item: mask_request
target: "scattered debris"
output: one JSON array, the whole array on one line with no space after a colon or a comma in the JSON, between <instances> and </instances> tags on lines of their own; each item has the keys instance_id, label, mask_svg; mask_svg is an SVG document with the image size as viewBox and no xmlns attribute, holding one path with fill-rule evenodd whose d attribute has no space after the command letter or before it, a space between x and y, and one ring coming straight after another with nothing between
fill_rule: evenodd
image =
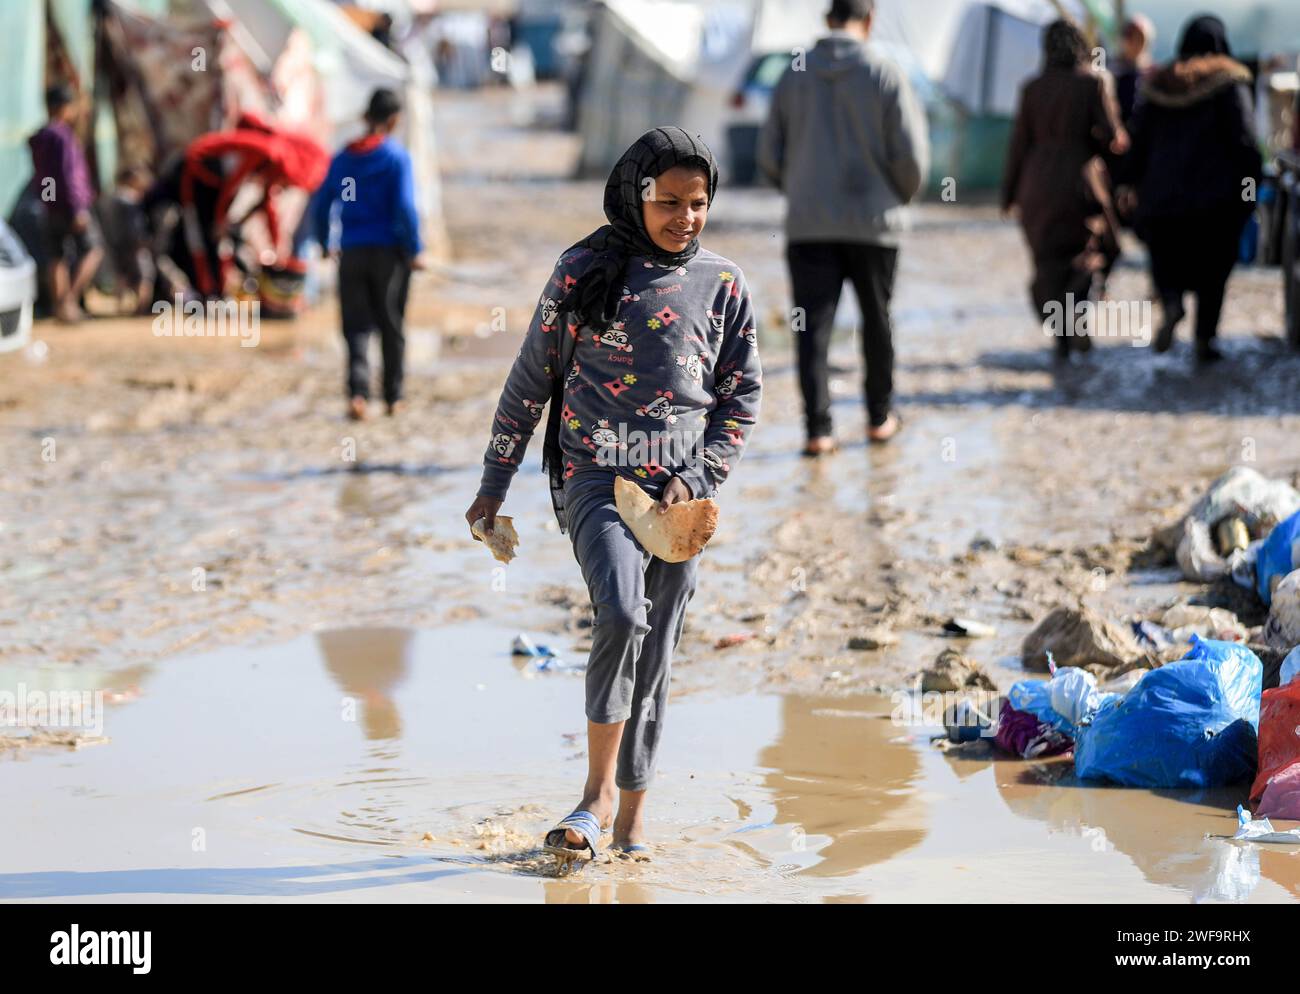
<instances>
[{"instance_id":1,"label":"scattered debris","mask_svg":"<svg viewBox=\"0 0 1300 994\"><path fill-rule=\"evenodd\" d=\"M1300 845L1300 828L1283 831L1276 831L1267 817L1255 819L1239 804L1237 808L1239 827L1237 833L1232 837L1232 841L1245 842Z\"/></svg>"},{"instance_id":2,"label":"scattered debris","mask_svg":"<svg viewBox=\"0 0 1300 994\"><path fill-rule=\"evenodd\" d=\"M1264 627L1263 640L1267 645L1280 650L1287 651L1300 644L1300 570L1295 570L1285 577L1273 590L1269 616Z\"/></svg>"},{"instance_id":3,"label":"scattered debris","mask_svg":"<svg viewBox=\"0 0 1300 994\"><path fill-rule=\"evenodd\" d=\"M754 632L740 632L723 636L716 640L714 644L714 649L719 650L724 649L745 643L754 637Z\"/></svg>"},{"instance_id":4,"label":"scattered debris","mask_svg":"<svg viewBox=\"0 0 1300 994\"><path fill-rule=\"evenodd\" d=\"M873 651L891 647L898 644L900 640L898 635L890 629L882 626L877 626L868 629L859 635L851 637L847 644L848 649L856 651Z\"/></svg>"},{"instance_id":5,"label":"scattered debris","mask_svg":"<svg viewBox=\"0 0 1300 994\"><path fill-rule=\"evenodd\" d=\"M1047 653L1051 653L1061 666L1076 667L1129 667L1143 659L1144 655L1133 634L1128 630L1115 625L1088 609L1061 606L1049 613L1037 627L1027 635L1022 645L1022 661L1025 669L1044 673L1049 670Z\"/></svg>"},{"instance_id":6,"label":"scattered debris","mask_svg":"<svg viewBox=\"0 0 1300 994\"><path fill-rule=\"evenodd\" d=\"M1249 636L1248 630L1231 612L1221 608L1187 604L1178 604L1166 610L1159 621L1168 632L1174 643L1190 643L1192 636L1196 635L1202 638L1246 642Z\"/></svg>"},{"instance_id":7,"label":"scattered debris","mask_svg":"<svg viewBox=\"0 0 1300 994\"><path fill-rule=\"evenodd\" d=\"M969 688L996 690L996 684L977 664L968 659L955 649L946 649L936 658L935 663L921 674L921 692L950 692Z\"/></svg>"},{"instance_id":8,"label":"scattered debris","mask_svg":"<svg viewBox=\"0 0 1300 994\"><path fill-rule=\"evenodd\" d=\"M996 636L998 630L993 626L970 618L951 618L943 624L944 633L957 637L974 638L986 638Z\"/></svg>"},{"instance_id":9,"label":"scattered debris","mask_svg":"<svg viewBox=\"0 0 1300 994\"><path fill-rule=\"evenodd\" d=\"M517 656L544 657L553 657L558 654L548 647L535 645L527 635L519 632L513 640L511 654Z\"/></svg>"},{"instance_id":10,"label":"scattered debris","mask_svg":"<svg viewBox=\"0 0 1300 994\"><path fill-rule=\"evenodd\" d=\"M1283 480L1269 480L1249 467L1238 466L1219 477L1193 506L1182 520L1157 538L1157 542L1168 543L1171 538L1176 545L1174 556L1186 579L1211 581L1229 572L1234 564L1225 554L1244 555L1245 545L1239 545L1243 528L1249 540L1261 539L1279 523L1300 509L1300 493ZM1233 522L1226 526L1217 549L1215 540L1224 522Z\"/></svg>"}]
</instances>

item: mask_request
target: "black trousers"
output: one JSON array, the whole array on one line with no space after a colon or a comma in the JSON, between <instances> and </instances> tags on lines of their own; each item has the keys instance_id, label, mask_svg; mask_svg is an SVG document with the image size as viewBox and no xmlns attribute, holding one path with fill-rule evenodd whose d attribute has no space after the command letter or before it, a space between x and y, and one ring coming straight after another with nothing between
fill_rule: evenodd
<instances>
[{"instance_id":1,"label":"black trousers","mask_svg":"<svg viewBox=\"0 0 1300 994\"><path fill-rule=\"evenodd\" d=\"M1190 292L1196 296L1196 337L1199 343L1208 343L1216 337L1228 279L1237 261L1239 240L1247 218L1240 205L1234 204L1222 208L1183 215L1149 219L1144 230L1151 258L1152 279L1165 307L1181 307L1184 294Z\"/></svg>"},{"instance_id":2,"label":"black trousers","mask_svg":"<svg viewBox=\"0 0 1300 994\"><path fill-rule=\"evenodd\" d=\"M832 242L795 242L786 246L795 310L792 326L805 412L805 425L808 436L830 435L832 427L828 378L828 355L834 318L845 278L851 281L860 303L862 318L861 340L865 371L864 391L870 425L882 425L891 411L894 356L890 312L898 255L898 249L866 243Z\"/></svg>"},{"instance_id":3,"label":"black trousers","mask_svg":"<svg viewBox=\"0 0 1300 994\"><path fill-rule=\"evenodd\" d=\"M401 399L404 374L404 356L405 342L403 324L411 274L410 260L399 248L391 246L362 246L342 250L339 270L339 290L343 331L348 351L346 387L349 396L370 398L370 376L367 351L371 332L380 332L383 361L383 392L385 401L391 404Z\"/></svg>"}]
</instances>

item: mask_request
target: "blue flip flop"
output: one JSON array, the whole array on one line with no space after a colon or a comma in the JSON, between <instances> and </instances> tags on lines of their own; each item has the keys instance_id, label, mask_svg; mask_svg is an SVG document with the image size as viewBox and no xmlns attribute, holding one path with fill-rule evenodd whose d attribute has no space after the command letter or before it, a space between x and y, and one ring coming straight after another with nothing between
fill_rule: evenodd
<instances>
[{"instance_id":1,"label":"blue flip flop","mask_svg":"<svg viewBox=\"0 0 1300 994\"><path fill-rule=\"evenodd\" d=\"M593 860L597 855L597 847L601 832L599 821L593 813L585 810L577 810L564 818L545 835L543 850L566 863L571 862L589 849ZM582 836L585 846L574 848L566 842L565 833L570 828Z\"/></svg>"},{"instance_id":2,"label":"blue flip flop","mask_svg":"<svg viewBox=\"0 0 1300 994\"><path fill-rule=\"evenodd\" d=\"M645 844L633 844L624 846L612 846L611 848L618 852L625 854L633 854L646 852L650 852L650 847Z\"/></svg>"}]
</instances>

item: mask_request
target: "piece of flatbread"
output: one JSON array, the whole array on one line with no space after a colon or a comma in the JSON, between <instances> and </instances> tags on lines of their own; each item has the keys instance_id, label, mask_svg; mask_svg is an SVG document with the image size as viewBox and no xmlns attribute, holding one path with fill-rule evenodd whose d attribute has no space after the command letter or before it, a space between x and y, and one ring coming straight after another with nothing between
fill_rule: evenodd
<instances>
[{"instance_id":1,"label":"piece of flatbread","mask_svg":"<svg viewBox=\"0 0 1300 994\"><path fill-rule=\"evenodd\" d=\"M666 562L676 563L687 560L701 552L717 528L718 508L712 499L697 499L673 504L662 515L658 510L658 502L632 481L620 476L615 479L614 489L616 506L620 516L646 551Z\"/></svg>"},{"instance_id":2,"label":"piece of flatbread","mask_svg":"<svg viewBox=\"0 0 1300 994\"><path fill-rule=\"evenodd\" d=\"M480 518L471 527L472 533L483 541L498 561L508 564L515 556L515 549L520 541L513 525L513 517L497 515L492 533L486 532L486 518Z\"/></svg>"}]
</instances>

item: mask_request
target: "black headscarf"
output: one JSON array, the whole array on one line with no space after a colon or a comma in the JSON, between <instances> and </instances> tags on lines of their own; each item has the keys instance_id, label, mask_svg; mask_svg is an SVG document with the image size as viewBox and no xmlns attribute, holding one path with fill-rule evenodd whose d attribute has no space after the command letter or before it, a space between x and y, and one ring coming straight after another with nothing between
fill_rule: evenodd
<instances>
[{"instance_id":1,"label":"black headscarf","mask_svg":"<svg viewBox=\"0 0 1300 994\"><path fill-rule=\"evenodd\" d=\"M1043 34L1043 56L1045 69L1076 69L1088 60L1088 45L1081 31L1073 23L1059 18L1048 25Z\"/></svg>"},{"instance_id":2,"label":"black headscarf","mask_svg":"<svg viewBox=\"0 0 1300 994\"><path fill-rule=\"evenodd\" d=\"M1199 56L1216 55L1233 56L1227 38L1226 27L1220 19L1211 15L1204 15L1193 18L1185 27L1180 42L1178 58L1181 61Z\"/></svg>"},{"instance_id":3,"label":"black headscarf","mask_svg":"<svg viewBox=\"0 0 1300 994\"><path fill-rule=\"evenodd\" d=\"M591 263L560 304L556 320L561 359L553 373L549 415L543 449L543 468L549 475L553 502L562 531L567 525L563 511L563 461L559 437L566 364L563 360L568 324L606 328L616 318L629 258L637 255L667 268L682 266L694 258L700 247L695 239L680 253L665 252L653 242L644 224L642 206L647 188L645 182L676 166L698 167L706 173L710 206L718 185L718 169L712 153L703 141L676 127L658 127L644 134L623 154L611 171L604 193L604 212L609 222L566 250L585 248L595 253Z\"/></svg>"}]
</instances>

